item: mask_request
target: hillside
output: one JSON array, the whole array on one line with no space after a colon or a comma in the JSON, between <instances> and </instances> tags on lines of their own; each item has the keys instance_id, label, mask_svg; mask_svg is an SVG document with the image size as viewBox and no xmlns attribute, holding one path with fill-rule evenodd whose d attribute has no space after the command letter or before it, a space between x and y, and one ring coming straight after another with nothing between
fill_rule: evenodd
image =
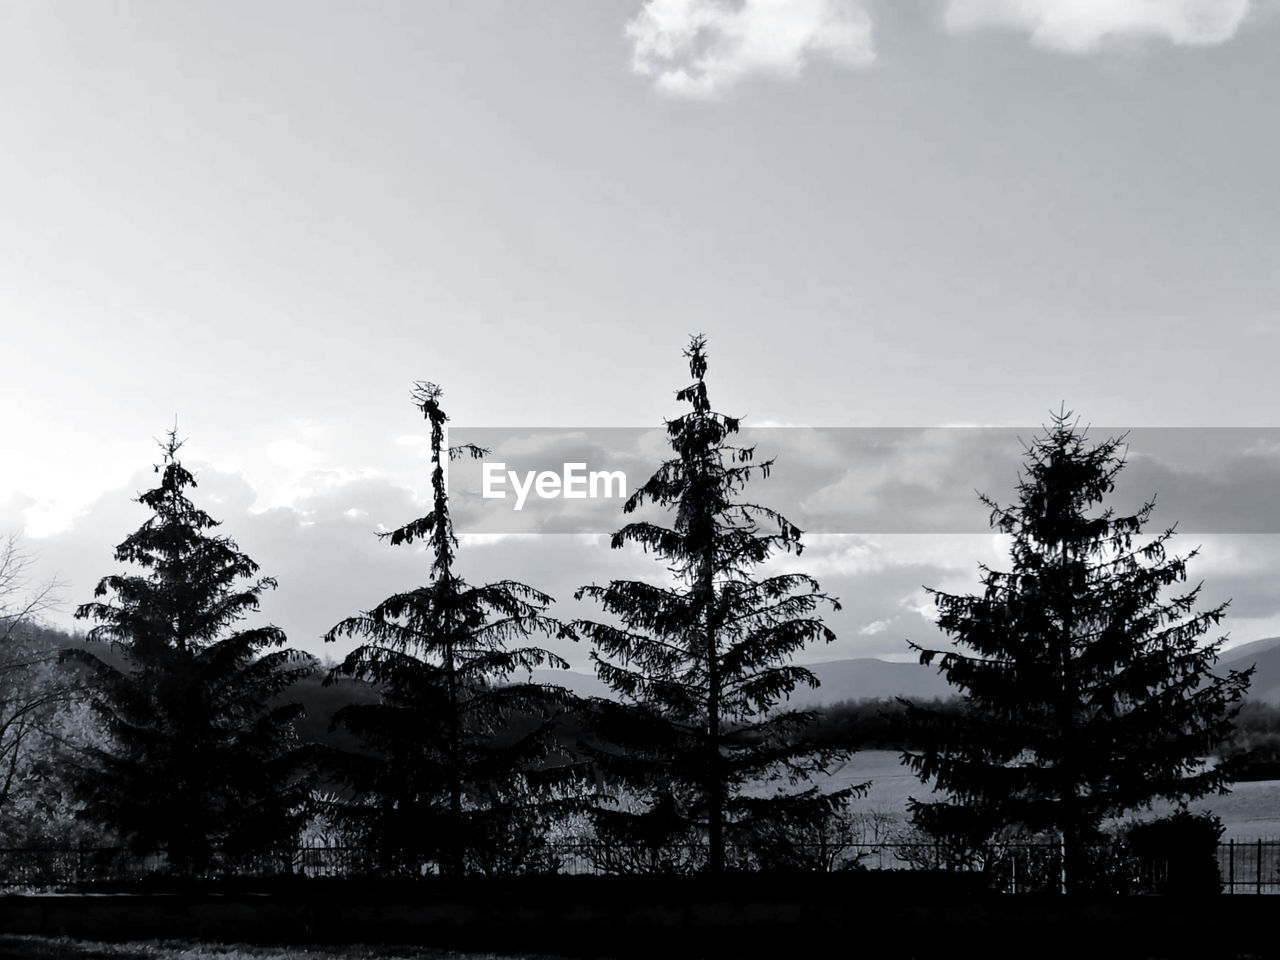
<instances>
[{"instance_id":1,"label":"hillside","mask_svg":"<svg viewBox=\"0 0 1280 960\"><path fill-rule=\"evenodd\" d=\"M915 662L898 662L869 658L859 658L824 662L808 665L820 682L820 687L814 690L800 689L793 694L792 703L798 706L834 704L852 700L904 698L912 700L927 700L950 697L956 692L937 671L936 667L927 667Z\"/></svg>"},{"instance_id":2,"label":"hillside","mask_svg":"<svg viewBox=\"0 0 1280 960\"><path fill-rule=\"evenodd\" d=\"M806 664L820 682L818 689L799 688L794 694L790 705L797 707L828 705L856 699L891 699L895 697L923 700L949 697L955 692L932 668L913 663L891 662L873 658L857 658ZM536 682L561 685L579 696L613 698L608 689L596 676L572 671L550 670L535 670L532 677Z\"/></svg>"},{"instance_id":3,"label":"hillside","mask_svg":"<svg viewBox=\"0 0 1280 960\"><path fill-rule=\"evenodd\" d=\"M1280 707L1280 636L1255 641L1226 651L1217 665L1217 672L1224 672L1229 669L1244 669L1256 664L1256 670L1251 684L1248 699Z\"/></svg>"},{"instance_id":4,"label":"hillside","mask_svg":"<svg viewBox=\"0 0 1280 960\"><path fill-rule=\"evenodd\" d=\"M933 667L926 667L914 662L897 662L871 658L853 658L806 664L821 683L817 689L800 688L796 691L790 705L798 707L830 705L852 700L904 698L914 700L947 699L957 693ZM1280 637L1272 637L1242 645L1225 652L1217 666L1218 672L1257 666L1249 698L1280 707ZM607 687L594 675L575 671L535 670L533 676L534 681L559 685L582 697L613 697Z\"/></svg>"}]
</instances>

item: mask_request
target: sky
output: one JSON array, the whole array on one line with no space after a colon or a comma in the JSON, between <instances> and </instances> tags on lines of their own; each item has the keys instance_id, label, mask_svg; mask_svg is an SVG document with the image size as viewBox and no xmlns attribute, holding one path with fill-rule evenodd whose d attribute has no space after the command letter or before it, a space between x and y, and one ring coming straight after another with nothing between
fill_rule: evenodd
<instances>
[{"instance_id":1,"label":"sky","mask_svg":"<svg viewBox=\"0 0 1280 960\"><path fill-rule=\"evenodd\" d=\"M374 536L422 514L429 482L425 424L409 398L415 380L439 382L455 428L651 429L682 412L673 394L689 377L680 353L693 332L707 335L713 405L750 425L841 428L998 426L1035 429L1062 405L1105 427L1258 428L1250 470L1201 496L1265 496L1276 469L1280 390L1273 368L1280 341L1280 130L1273 118L1280 73L1280 4L1266 0L565 0L553 2L13 2L0 6L0 330L0 528L21 533L41 577L61 580L54 621L67 627L99 578L118 569L111 550L147 517L131 499L153 483L159 438L176 423L201 504L278 585L260 611L299 647L332 657L345 649L319 640L329 626L425 576L423 556ZM802 658L908 657L906 641L940 643L924 588L973 589L979 564L1007 561L1006 544L988 532L813 534L801 562L844 607L829 619L840 639ZM514 576L554 594L561 617L593 615L571 595L582 583L661 574L652 556L609 550L604 536L582 533L464 537L459 568L472 582ZM1208 603L1233 600L1223 627L1231 645L1280 634L1280 546L1274 533L1220 533L1209 524L1177 538ZM901 461L909 484L1012 499L1019 461L933 454ZM1140 477L1172 486L1237 468L1205 457ZM560 650L585 670L586 649Z\"/></svg>"}]
</instances>

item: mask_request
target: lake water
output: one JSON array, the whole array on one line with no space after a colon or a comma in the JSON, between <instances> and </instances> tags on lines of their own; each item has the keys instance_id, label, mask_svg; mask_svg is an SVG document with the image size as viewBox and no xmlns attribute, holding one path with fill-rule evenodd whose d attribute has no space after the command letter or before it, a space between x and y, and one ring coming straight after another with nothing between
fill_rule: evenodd
<instances>
[{"instance_id":1,"label":"lake water","mask_svg":"<svg viewBox=\"0 0 1280 960\"><path fill-rule=\"evenodd\" d=\"M857 804L864 811L878 811L904 818L908 796L923 800L936 799L929 788L900 763L900 755L897 751L869 750L856 753L844 767L819 781L827 790L871 780L872 784L868 795ZM1280 780L1237 783L1226 796L1212 795L1189 805L1194 812L1212 812L1222 819L1226 827L1224 839L1280 839ZM1170 804L1156 804L1150 813L1142 812L1141 820L1170 813L1175 808Z\"/></svg>"}]
</instances>

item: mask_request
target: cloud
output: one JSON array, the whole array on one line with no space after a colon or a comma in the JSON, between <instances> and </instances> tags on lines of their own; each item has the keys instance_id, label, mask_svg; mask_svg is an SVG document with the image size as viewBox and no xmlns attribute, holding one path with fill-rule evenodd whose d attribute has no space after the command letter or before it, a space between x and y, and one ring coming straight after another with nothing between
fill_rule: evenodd
<instances>
[{"instance_id":1,"label":"cloud","mask_svg":"<svg viewBox=\"0 0 1280 960\"><path fill-rule=\"evenodd\" d=\"M712 99L749 75L762 74L791 79L799 75L810 57L823 57L849 68L865 67L875 59L870 16L852 0L650 0L627 25L626 33L633 43L633 69L640 75L654 78L655 87L669 94L697 99Z\"/></svg>"},{"instance_id":2,"label":"cloud","mask_svg":"<svg viewBox=\"0 0 1280 960\"><path fill-rule=\"evenodd\" d=\"M1232 38L1250 12L1251 0L946 0L945 25L952 33L994 28L1028 32L1034 45L1074 54L1092 53L1109 40L1160 38L1179 46L1216 45Z\"/></svg>"}]
</instances>

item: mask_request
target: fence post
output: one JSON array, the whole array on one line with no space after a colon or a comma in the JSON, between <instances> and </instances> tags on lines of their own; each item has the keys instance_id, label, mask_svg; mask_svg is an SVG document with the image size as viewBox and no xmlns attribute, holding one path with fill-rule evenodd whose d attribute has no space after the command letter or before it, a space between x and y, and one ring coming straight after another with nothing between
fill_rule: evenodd
<instances>
[{"instance_id":1,"label":"fence post","mask_svg":"<svg viewBox=\"0 0 1280 960\"><path fill-rule=\"evenodd\" d=\"M1228 849L1229 856L1228 861L1229 870L1228 889L1228 893L1234 893L1235 881L1235 877L1234 862L1235 858L1234 853L1234 838L1229 840Z\"/></svg>"},{"instance_id":2,"label":"fence post","mask_svg":"<svg viewBox=\"0 0 1280 960\"><path fill-rule=\"evenodd\" d=\"M1256 894L1262 894L1262 839L1256 840Z\"/></svg>"}]
</instances>

